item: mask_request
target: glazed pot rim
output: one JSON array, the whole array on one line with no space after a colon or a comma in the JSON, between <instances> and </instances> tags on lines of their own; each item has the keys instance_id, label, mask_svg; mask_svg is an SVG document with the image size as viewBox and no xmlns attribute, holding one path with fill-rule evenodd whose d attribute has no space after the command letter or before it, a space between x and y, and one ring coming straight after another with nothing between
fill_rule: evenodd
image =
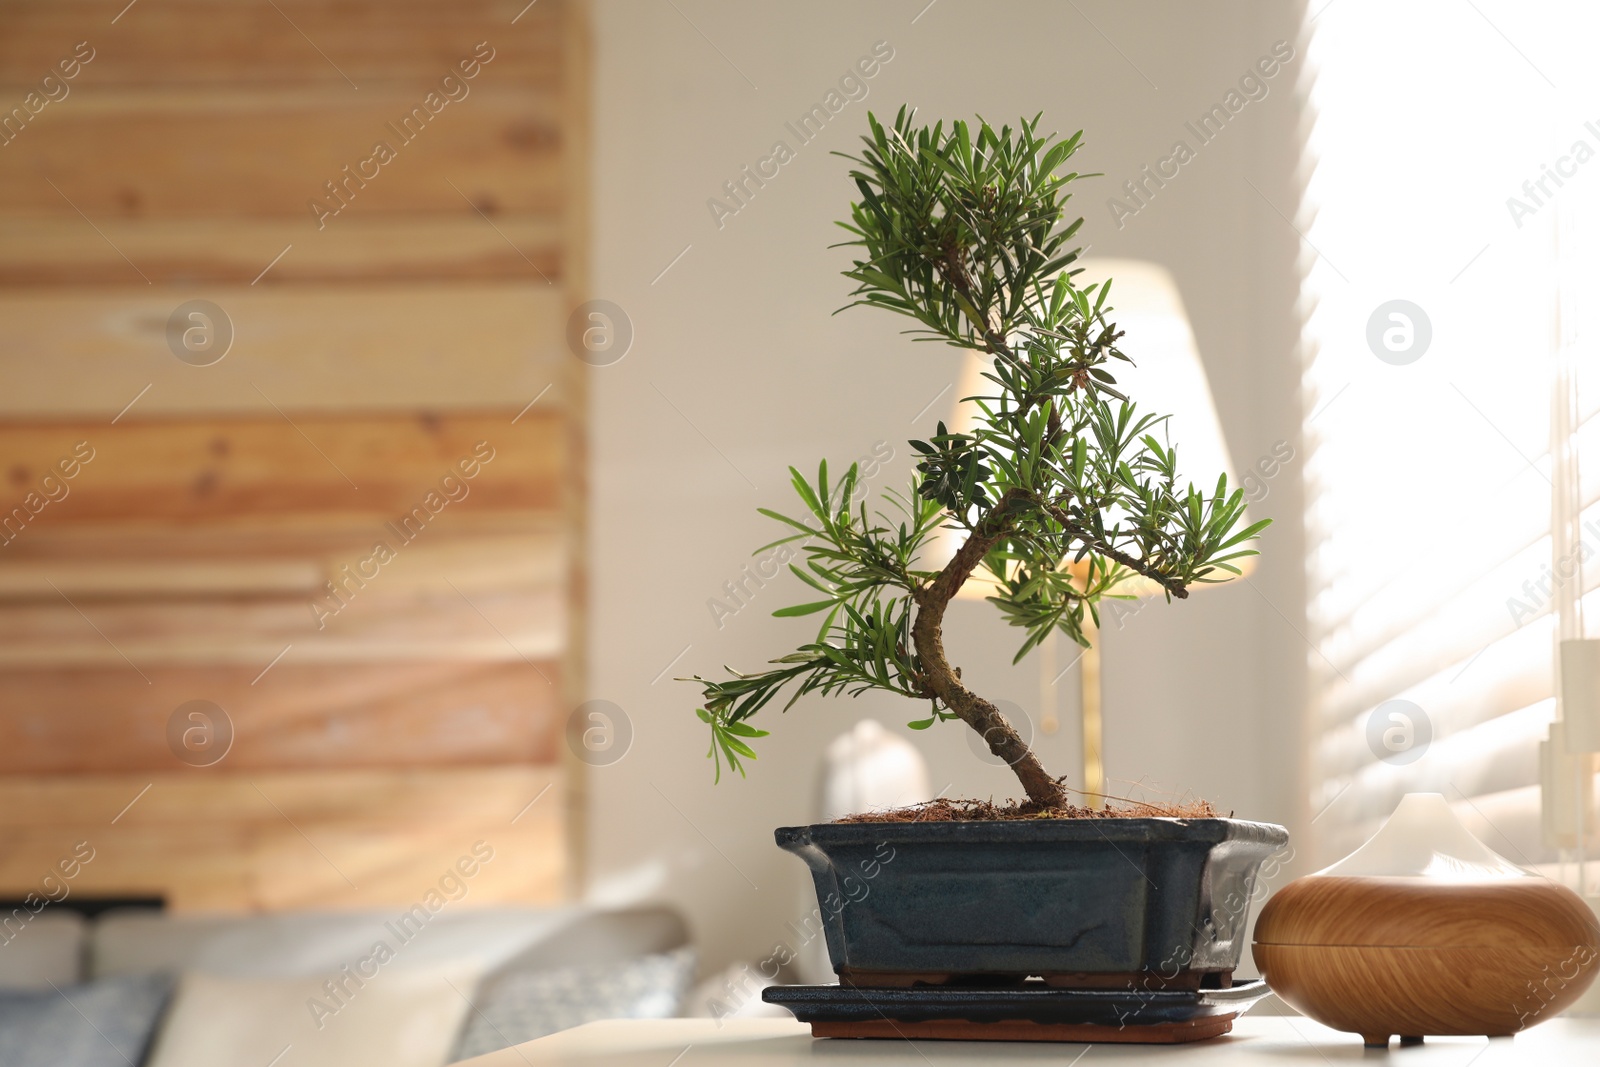
<instances>
[{"instance_id":1,"label":"glazed pot rim","mask_svg":"<svg viewBox=\"0 0 1600 1067\"><path fill-rule=\"evenodd\" d=\"M1105 819L956 820L932 822L834 822L776 828L775 837L780 846L815 844L848 844L860 842L957 843L1081 842L1150 843L1219 843L1233 841L1278 845L1288 842L1288 831L1282 825L1229 818L1134 817Z\"/></svg>"}]
</instances>

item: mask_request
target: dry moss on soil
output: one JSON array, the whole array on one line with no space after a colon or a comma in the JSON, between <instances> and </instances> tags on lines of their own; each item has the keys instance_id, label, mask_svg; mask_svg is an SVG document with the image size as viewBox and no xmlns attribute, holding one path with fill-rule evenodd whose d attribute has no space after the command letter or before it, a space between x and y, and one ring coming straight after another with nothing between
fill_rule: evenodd
<instances>
[{"instance_id":1,"label":"dry moss on soil","mask_svg":"<svg viewBox=\"0 0 1600 1067\"><path fill-rule=\"evenodd\" d=\"M892 810L854 814L835 820L840 823L897 823L959 821L990 821L1052 819L1073 819L1160 818L1194 819L1223 817L1209 801L1200 800L1178 803L1151 803L1113 799L1118 806L1099 809L1071 804L1048 807L1029 801L1008 801L999 805L992 801L941 798Z\"/></svg>"}]
</instances>

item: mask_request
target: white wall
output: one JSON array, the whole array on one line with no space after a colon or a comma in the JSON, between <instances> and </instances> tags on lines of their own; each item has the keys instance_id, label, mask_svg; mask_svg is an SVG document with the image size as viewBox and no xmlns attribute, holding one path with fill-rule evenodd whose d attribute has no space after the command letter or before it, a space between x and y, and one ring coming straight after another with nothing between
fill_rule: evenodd
<instances>
[{"instance_id":1,"label":"white wall","mask_svg":"<svg viewBox=\"0 0 1600 1067\"><path fill-rule=\"evenodd\" d=\"M953 378L961 353L899 336L907 322L863 308L832 316L845 301L847 250L827 249L855 191L833 150L853 150L870 108L886 113L909 101L928 119L981 115L999 121L1044 110L1047 126L1086 130L1080 169L1106 172L1075 197L1094 254L1153 258L1173 270L1188 306L1237 467L1245 468L1284 439L1298 450L1295 233L1280 214L1293 215L1300 57L1119 230L1105 205L1124 180L1192 136L1185 130L1280 40L1294 41L1299 11L1278 3L1110 3L964 3L956 0L754 6L723 0L596 3L595 296L620 303L637 329L628 357L593 374L591 697L614 701L630 715L636 740L624 760L589 773L589 891L597 900L667 899L689 914L710 965L762 955L797 914L802 865L772 845L773 827L810 820L819 750L858 717L873 714L915 740L953 795L1014 795L1010 772L978 762L955 723L913 735L902 726L922 708L891 696L803 701L782 718L770 710L750 778L714 785L694 688L671 677L759 665L808 638L811 620L772 620L770 611L796 599L800 583L782 578L718 629L706 604L775 531L755 507L792 508L786 466L812 470L821 456L842 467L883 439L896 453L880 485L909 478L906 437L926 435L938 413L911 420ZM1106 760L1111 779L1202 795L1242 816L1303 825L1300 728L1305 660L1299 462L1275 479L1260 513L1275 517L1253 585L1207 591L1180 605L1153 604L1105 635ZM947 645L977 691L1037 708L1038 670L1031 659L1010 667L1018 636L984 603L955 605ZM787 128L881 40L894 56L813 142L802 146ZM720 229L706 202L782 139L797 155ZM1038 743L1048 767L1076 776L1074 670L1061 680L1063 729Z\"/></svg>"}]
</instances>

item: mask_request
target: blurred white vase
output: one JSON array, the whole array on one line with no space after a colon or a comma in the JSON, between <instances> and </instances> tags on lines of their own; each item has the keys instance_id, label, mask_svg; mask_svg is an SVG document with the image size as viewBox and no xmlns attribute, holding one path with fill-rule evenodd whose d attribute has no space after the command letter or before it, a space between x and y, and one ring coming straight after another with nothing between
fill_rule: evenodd
<instances>
[{"instance_id":1,"label":"blurred white vase","mask_svg":"<svg viewBox=\"0 0 1600 1067\"><path fill-rule=\"evenodd\" d=\"M819 822L831 821L847 815L908 805L931 799L927 762L909 741L892 733L875 719L865 719L832 741L825 750L819 773L817 816Z\"/></svg>"},{"instance_id":2,"label":"blurred white vase","mask_svg":"<svg viewBox=\"0 0 1600 1067\"><path fill-rule=\"evenodd\" d=\"M828 744L819 769L816 814L818 822L832 821L847 815L904 806L932 799L927 763L916 747L872 718L863 720ZM836 981L821 934L797 947L793 968L802 982L814 985ZM801 876L798 896L801 915L809 915L818 905L809 872Z\"/></svg>"}]
</instances>

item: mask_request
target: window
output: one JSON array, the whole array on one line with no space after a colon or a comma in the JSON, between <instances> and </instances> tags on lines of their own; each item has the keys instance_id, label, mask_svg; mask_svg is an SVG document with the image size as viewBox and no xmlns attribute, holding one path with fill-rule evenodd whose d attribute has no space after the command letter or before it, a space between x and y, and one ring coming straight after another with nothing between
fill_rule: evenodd
<instances>
[{"instance_id":1,"label":"window","mask_svg":"<svg viewBox=\"0 0 1600 1067\"><path fill-rule=\"evenodd\" d=\"M1581 106L1593 78L1577 50L1593 37L1596 14L1578 5L1407 3L1342 0L1308 16L1308 66L1311 82L1302 212L1308 565L1315 841L1319 859L1330 860L1361 844L1408 790L1443 792L1474 832L1515 862L1548 867L1574 860L1540 830L1540 745L1557 713L1552 669L1558 631L1578 637L1580 603L1600 623L1593 595L1600 559L1578 568L1573 557L1600 553L1600 375L1596 374L1596 292L1600 192L1600 110ZM1580 531L1581 542L1552 544L1552 526Z\"/></svg>"}]
</instances>

